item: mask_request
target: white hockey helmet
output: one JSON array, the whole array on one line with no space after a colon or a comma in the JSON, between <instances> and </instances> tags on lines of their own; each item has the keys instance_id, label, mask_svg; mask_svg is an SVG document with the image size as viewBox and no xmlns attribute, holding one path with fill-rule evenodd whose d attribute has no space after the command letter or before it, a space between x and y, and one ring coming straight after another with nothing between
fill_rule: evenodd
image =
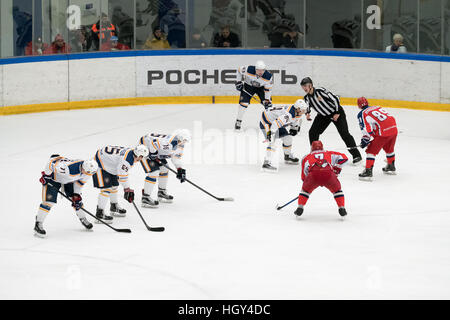
<instances>
[{"instance_id":1,"label":"white hockey helmet","mask_svg":"<svg viewBox=\"0 0 450 320\"><path fill-rule=\"evenodd\" d=\"M183 144L185 143L189 143L191 140L191 134L189 130L185 129L176 129L172 134L173 137L181 143Z\"/></svg>"},{"instance_id":2,"label":"white hockey helmet","mask_svg":"<svg viewBox=\"0 0 450 320\"><path fill-rule=\"evenodd\" d=\"M294 107L297 109L300 109L301 112L304 113L306 112L308 107L306 103L303 99L299 99L294 103Z\"/></svg>"},{"instance_id":3,"label":"white hockey helmet","mask_svg":"<svg viewBox=\"0 0 450 320\"><path fill-rule=\"evenodd\" d=\"M265 64L262 60L258 60L255 65L255 69L258 70L264 70L266 69L266 65Z\"/></svg>"},{"instance_id":4,"label":"white hockey helmet","mask_svg":"<svg viewBox=\"0 0 450 320\"><path fill-rule=\"evenodd\" d=\"M147 147L145 145L141 144L140 144L136 146L133 151L135 156L137 157L142 156L144 158L148 156L149 155L149 151Z\"/></svg>"},{"instance_id":5,"label":"white hockey helmet","mask_svg":"<svg viewBox=\"0 0 450 320\"><path fill-rule=\"evenodd\" d=\"M82 169L87 173L89 174L93 174L97 172L98 168L98 164L96 160L92 159L88 159L90 160L85 160L82 165Z\"/></svg>"}]
</instances>

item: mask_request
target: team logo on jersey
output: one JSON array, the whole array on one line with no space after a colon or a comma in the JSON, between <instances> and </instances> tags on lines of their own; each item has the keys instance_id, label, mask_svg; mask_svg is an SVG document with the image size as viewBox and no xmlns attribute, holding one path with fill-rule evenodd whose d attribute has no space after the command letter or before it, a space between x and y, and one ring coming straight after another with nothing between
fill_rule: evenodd
<instances>
[{"instance_id":1,"label":"team logo on jersey","mask_svg":"<svg viewBox=\"0 0 450 320\"><path fill-rule=\"evenodd\" d=\"M261 85L258 81L254 80L251 81L251 86L256 87L260 87Z\"/></svg>"}]
</instances>

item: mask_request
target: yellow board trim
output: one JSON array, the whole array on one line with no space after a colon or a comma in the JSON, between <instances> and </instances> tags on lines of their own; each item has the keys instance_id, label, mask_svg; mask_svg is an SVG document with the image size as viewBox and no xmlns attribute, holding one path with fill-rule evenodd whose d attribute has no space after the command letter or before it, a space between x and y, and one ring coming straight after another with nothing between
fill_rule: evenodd
<instances>
[{"instance_id":1,"label":"yellow board trim","mask_svg":"<svg viewBox=\"0 0 450 320\"><path fill-rule=\"evenodd\" d=\"M154 97L132 98L108 99L102 100L79 101L56 103L25 105L0 107L0 115L8 115L30 113L67 110L113 107L164 104L208 104L239 103L239 96L185 96L181 97ZM450 104L434 103L409 101L376 99L372 99L368 97L370 104L383 107L436 111L450 112ZM273 96L273 104L293 104L300 96ZM341 105L357 105L356 98L341 98Z\"/></svg>"}]
</instances>

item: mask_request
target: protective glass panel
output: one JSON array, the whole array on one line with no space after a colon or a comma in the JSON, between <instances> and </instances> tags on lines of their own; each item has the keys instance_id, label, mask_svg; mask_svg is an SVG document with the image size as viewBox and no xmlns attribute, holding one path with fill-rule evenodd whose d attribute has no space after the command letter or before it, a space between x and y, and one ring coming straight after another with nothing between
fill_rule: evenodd
<instances>
[{"instance_id":1,"label":"protective glass panel","mask_svg":"<svg viewBox=\"0 0 450 320\"><path fill-rule=\"evenodd\" d=\"M67 14L68 1L40 0L35 0L35 4L34 39L34 43L32 49L30 47L31 54L35 55L46 54L64 54L71 53L72 49L68 41Z\"/></svg>"},{"instance_id":2,"label":"protective glass panel","mask_svg":"<svg viewBox=\"0 0 450 320\"><path fill-rule=\"evenodd\" d=\"M271 1L247 0L247 46L258 48L264 47L285 48L303 48L304 27L303 18L304 0L279 0Z\"/></svg>"},{"instance_id":3,"label":"protective glass panel","mask_svg":"<svg viewBox=\"0 0 450 320\"><path fill-rule=\"evenodd\" d=\"M32 15L32 0L0 0L1 6L2 24L1 28L2 32L1 36L2 40L2 57L21 56L25 55L27 46L31 46L33 36L32 31L32 26L33 22Z\"/></svg>"},{"instance_id":4,"label":"protective glass panel","mask_svg":"<svg viewBox=\"0 0 450 320\"><path fill-rule=\"evenodd\" d=\"M417 1L405 0L364 0L364 13L363 48L391 52L395 53L402 52L417 52L417 16L418 12Z\"/></svg>"},{"instance_id":5,"label":"protective glass panel","mask_svg":"<svg viewBox=\"0 0 450 320\"><path fill-rule=\"evenodd\" d=\"M419 53L437 54L441 54L442 46L441 47L442 35L442 15L441 0L429 0L425 1L420 1L419 6Z\"/></svg>"},{"instance_id":6,"label":"protective glass panel","mask_svg":"<svg viewBox=\"0 0 450 320\"><path fill-rule=\"evenodd\" d=\"M99 48L99 42L97 34L94 31L93 26L98 23L101 10L101 0L69 0L67 11L67 23L69 39L69 43L73 52L76 53L92 51L97 51Z\"/></svg>"},{"instance_id":7,"label":"protective glass panel","mask_svg":"<svg viewBox=\"0 0 450 320\"><path fill-rule=\"evenodd\" d=\"M186 0L136 0L136 49L158 49L181 48L186 48Z\"/></svg>"},{"instance_id":8,"label":"protective glass panel","mask_svg":"<svg viewBox=\"0 0 450 320\"><path fill-rule=\"evenodd\" d=\"M100 43L101 41L101 50L106 51L129 50L134 48L134 26L135 14L134 1L126 0L110 0L102 6L102 16L101 21L102 29Z\"/></svg>"},{"instance_id":9,"label":"protective glass panel","mask_svg":"<svg viewBox=\"0 0 450 320\"><path fill-rule=\"evenodd\" d=\"M443 36L444 40L444 50L443 50L445 55L449 55L450 53L450 0L444 0L443 6L444 22L444 28L443 26L444 32Z\"/></svg>"},{"instance_id":10,"label":"protective glass panel","mask_svg":"<svg viewBox=\"0 0 450 320\"><path fill-rule=\"evenodd\" d=\"M306 23L307 27L306 46L310 48L361 48L361 0L342 0L338 1L332 0L315 0L313 1L306 1Z\"/></svg>"}]
</instances>

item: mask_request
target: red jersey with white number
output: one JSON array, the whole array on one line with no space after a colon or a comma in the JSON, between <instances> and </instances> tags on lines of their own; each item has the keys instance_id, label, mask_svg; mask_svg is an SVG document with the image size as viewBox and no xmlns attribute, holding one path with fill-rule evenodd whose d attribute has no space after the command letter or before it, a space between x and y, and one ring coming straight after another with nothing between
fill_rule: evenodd
<instances>
[{"instance_id":1,"label":"red jersey with white number","mask_svg":"<svg viewBox=\"0 0 450 320\"><path fill-rule=\"evenodd\" d=\"M343 165L348 161L348 157L342 153L332 151L316 150L307 155L303 157L302 162L302 180L305 180L306 176L313 170L330 170L339 173Z\"/></svg>"},{"instance_id":2,"label":"red jersey with white number","mask_svg":"<svg viewBox=\"0 0 450 320\"><path fill-rule=\"evenodd\" d=\"M387 111L380 107L374 106L368 106L360 111L358 115L359 124L364 136L370 136L374 137L379 136L390 136L397 135L398 132L395 118L388 113Z\"/></svg>"}]
</instances>

